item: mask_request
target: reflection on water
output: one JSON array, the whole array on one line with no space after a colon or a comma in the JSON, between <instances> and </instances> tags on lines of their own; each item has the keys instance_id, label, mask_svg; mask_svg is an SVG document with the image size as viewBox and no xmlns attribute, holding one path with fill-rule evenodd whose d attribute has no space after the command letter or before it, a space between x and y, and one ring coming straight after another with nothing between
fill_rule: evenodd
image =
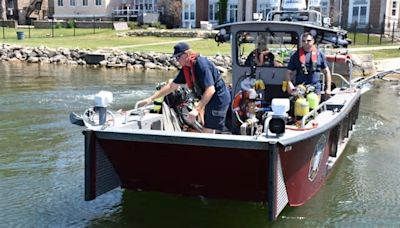
<instances>
[{"instance_id":1,"label":"reflection on water","mask_svg":"<svg viewBox=\"0 0 400 228\"><path fill-rule=\"evenodd\" d=\"M266 227L272 225L288 227L299 226L361 226L375 224L386 226L400 226L399 188L400 180L396 177L400 161L398 150L399 127L400 115L399 87L396 83L380 81L375 83L373 89L363 95L357 127L343 157L337 165L326 184L314 198L302 207L285 209L278 221L271 223L267 220L267 210L264 204L221 200L208 200L200 197L190 198L157 193L134 192L117 189L90 202L84 202L84 159L83 136L80 128L69 123L68 115L71 111L80 112L92 104L94 94L101 90L113 91L115 102L112 108L132 108L135 102L151 94L154 90L156 83L174 77L172 72L153 72L141 73L119 69L88 68L77 66L40 65L12 64L0 62L0 216L1 226L10 227L18 226L41 227L91 226L144 227Z\"/></svg>"}]
</instances>

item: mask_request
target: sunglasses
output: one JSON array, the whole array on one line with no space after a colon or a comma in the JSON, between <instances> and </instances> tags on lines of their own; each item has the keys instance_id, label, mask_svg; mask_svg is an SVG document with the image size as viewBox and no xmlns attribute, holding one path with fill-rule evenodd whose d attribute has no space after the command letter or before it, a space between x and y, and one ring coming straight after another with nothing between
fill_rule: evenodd
<instances>
[{"instance_id":1,"label":"sunglasses","mask_svg":"<svg viewBox=\"0 0 400 228\"><path fill-rule=\"evenodd\" d=\"M302 42L305 42L303 43L308 42L312 42L314 40L310 39L306 39L308 40L302 40Z\"/></svg>"},{"instance_id":2,"label":"sunglasses","mask_svg":"<svg viewBox=\"0 0 400 228\"><path fill-rule=\"evenodd\" d=\"M174 58L178 61L184 54L185 56L185 53L182 53L178 55Z\"/></svg>"}]
</instances>

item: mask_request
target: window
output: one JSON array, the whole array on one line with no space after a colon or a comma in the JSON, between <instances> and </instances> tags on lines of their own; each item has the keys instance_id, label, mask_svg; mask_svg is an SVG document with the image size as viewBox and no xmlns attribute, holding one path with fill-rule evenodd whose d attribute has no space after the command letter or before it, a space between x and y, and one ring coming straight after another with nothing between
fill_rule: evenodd
<instances>
[{"instance_id":1,"label":"window","mask_svg":"<svg viewBox=\"0 0 400 228\"><path fill-rule=\"evenodd\" d=\"M329 1L327 0L321 0L320 4L321 12L322 16L328 17L329 15Z\"/></svg>"},{"instance_id":2,"label":"window","mask_svg":"<svg viewBox=\"0 0 400 228\"><path fill-rule=\"evenodd\" d=\"M283 67L287 65L291 55L293 53L297 50L297 33L277 31L269 32L263 32L243 31L237 33L237 51L236 60L240 66L252 66L256 65L258 67Z\"/></svg>"},{"instance_id":3,"label":"window","mask_svg":"<svg viewBox=\"0 0 400 228\"><path fill-rule=\"evenodd\" d=\"M134 7L137 11L144 12L154 12L156 7L156 3L155 0L134 0L134 4L133 2Z\"/></svg>"},{"instance_id":4,"label":"window","mask_svg":"<svg viewBox=\"0 0 400 228\"><path fill-rule=\"evenodd\" d=\"M63 5L64 7L63 0L58 0L57 2L58 4L57 5L62 7Z\"/></svg>"},{"instance_id":5,"label":"window","mask_svg":"<svg viewBox=\"0 0 400 228\"><path fill-rule=\"evenodd\" d=\"M263 0L265 1L259 1L257 4L257 12L261 13L263 18L261 19L265 20L266 19L269 12L275 9L278 5L273 1L267 1Z\"/></svg>"},{"instance_id":6,"label":"window","mask_svg":"<svg viewBox=\"0 0 400 228\"><path fill-rule=\"evenodd\" d=\"M182 8L182 27L187 28L194 28L195 26L195 11L196 9L195 0L183 0L182 3L183 7Z\"/></svg>"},{"instance_id":7,"label":"window","mask_svg":"<svg viewBox=\"0 0 400 228\"><path fill-rule=\"evenodd\" d=\"M350 3L352 3L350 10L349 20L348 22L351 26L355 21L361 27L366 27L369 21L369 0L356 0Z\"/></svg>"},{"instance_id":8,"label":"window","mask_svg":"<svg viewBox=\"0 0 400 228\"><path fill-rule=\"evenodd\" d=\"M75 0L70 0L70 6L76 6L76 4Z\"/></svg>"},{"instance_id":9,"label":"window","mask_svg":"<svg viewBox=\"0 0 400 228\"><path fill-rule=\"evenodd\" d=\"M269 11L271 11L271 9L269 5L270 4L260 3L257 6L257 12L260 12L262 14L262 18L265 19L266 19L266 17Z\"/></svg>"},{"instance_id":10,"label":"window","mask_svg":"<svg viewBox=\"0 0 400 228\"><path fill-rule=\"evenodd\" d=\"M397 14L397 2L395 1L393 1L392 6L392 16L396 16Z\"/></svg>"},{"instance_id":11,"label":"window","mask_svg":"<svg viewBox=\"0 0 400 228\"><path fill-rule=\"evenodd\" d=\"M237 10L238 6L237 4L228 4L228 14L227 19L228 17L228 22L233 23L231 22L235 22L237 21L238 9Z\"/></svg>"},{"instance_id":12,"label":"window","mask_svg":"<svg viewBox=\"0 0 400 228\"><path fill-rule=\"evenodd\" d=\"M157 4L155 0L134 0L133 3L134 7L137 11L144 12L154 12L156 10Z\"/></svg>"},{"instance_id":13,"label":"window","mask_svg":"<svg viewBox=\"0 0 400 228\"><path fill-rule=\"evenodd\" d=\"M96 0L95 3L96 6L98 6L102 5L102 1L100 0Z\"/></svg>"},{"instance_id":14,"label":"window","mask_svg":"<svg viewBox=\"0 0 400 228\"><path fill-rule=\"evenodd\" d=\"M88 6L88 0L83 0L82 2L82 6Z\"/></svg>"},{"instance_id":15,"label":"window","mask_svg":"<svg viewBox=\"0 0 400 228\"><path fill-rule=\"evenodd\" d=\"M218 3L211 3L210 1L209 8L209 13L208 20L211 21L217 21L219 18L219 7Z\"/></svg>"}]
</instances>

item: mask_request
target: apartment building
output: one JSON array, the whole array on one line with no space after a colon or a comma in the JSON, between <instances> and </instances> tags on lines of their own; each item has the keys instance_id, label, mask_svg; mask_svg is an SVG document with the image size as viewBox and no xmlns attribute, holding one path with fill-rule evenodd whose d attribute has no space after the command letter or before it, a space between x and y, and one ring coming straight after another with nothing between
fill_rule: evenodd
<instances>
[{"instance_id":1,"label":"apartment building","mask_svg":"<svg viewBox=\"0 0 400 228\"><path fill-rule=\"evenodd\" d=\"M195 28L200 27L200 21L207 21L211 24L216 25L220 23L220 0L5 0L7 19L12 19L16 20L21 24L29 23L30 20L46 20L50 15L58 19L78 18L83 19L101 18L107 20L113 19L136 20L137 16L142 13L159 13L163 22L170 24L171 27ZM368 29L369 25L372 32L397 30L399 21L400 0L309 0L320 6L318 8L324 16L331 18L331 24L335 26L340 26L346 29L352 29L357 20L357 29ZM232 22L249 20L253 20L254 12L265 18L270 11L278 8L281 0L227 0L226 14L226 18L224 22Z\"/></svg>"}]
</instances>

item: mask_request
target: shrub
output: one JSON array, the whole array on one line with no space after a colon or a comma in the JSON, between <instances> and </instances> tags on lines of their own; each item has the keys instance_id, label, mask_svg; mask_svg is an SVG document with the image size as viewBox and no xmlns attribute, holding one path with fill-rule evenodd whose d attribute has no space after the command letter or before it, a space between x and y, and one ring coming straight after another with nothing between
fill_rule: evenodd
<instances>
[{"instance_id":1,"label":"shrub","mask_svg":"<svg viewBox=\"0 0 400 228\"><path fill-rule=\"evenodd\" d=\"M138 27L139 27L137 22L128 22L128 27L131 29L138 29Z\"/></svg>"},{"instance_id":2,"label":"shrub","mask_svg":"<svg viewBox=\"0 0 400 228\"><path fill-rule=\"evenodd\" d=\"M58 28L63 28L63 26L62 22L56 22L55 27L55 28L60 29Z\"/></svg>"},{"instance_id":3,"label":"shrub","mask_svg":"<svg viewBox=\"0 0 400 228\"><path fill-rule=\"evenodd\" d=\"M67 28L75 28L76 24L75 25L75 20L68 20L67 24Z\"/></svg>"},{"instance_id":4,"label":"shrub","mask_svg":"<svg viewBox=\"0 0 400 228\"><path fill-rule=\"evenodd\" d=\"M160 29L166 29L166 25L162 24L161 22L157 21L158 22L153 22L151 25L151 27L154 27Z\"/></svg>"},{"instance_id":5,"label":"shrub","mask_svg":"<svg viewBox=\"0 0 400 228\"><path fill-rule=\"evenodd\" d=\"M153 22L151 25L151 27L159 28L161 25L161 24L158 20L157 22Z\"/></svg>"}]
</instances>

